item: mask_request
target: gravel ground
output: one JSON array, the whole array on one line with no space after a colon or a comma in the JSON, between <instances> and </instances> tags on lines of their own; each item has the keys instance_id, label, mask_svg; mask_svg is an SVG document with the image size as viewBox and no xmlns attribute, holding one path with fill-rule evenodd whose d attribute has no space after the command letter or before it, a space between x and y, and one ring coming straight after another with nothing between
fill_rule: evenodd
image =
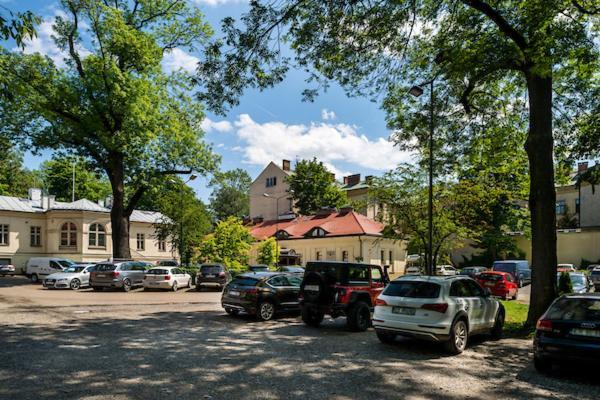
<instances>
[{"instance_id":1,"label":"gravel ground","mask_svg":"<svg viewBox=\"0 0 600 400\"><path fill-rule=\"evenodd\" d=\"M536 373L531 363L531 340L507 339L495 342L479 338L460 356L448 358L438 346L406 339L392 345L381 345L372 330L362 333L346 332L343 319L325 321L321 329L306 328L296 316L283 316L272 322L260 323L249 317L231 318L222 312L219 303L220 294L213 292L148 293L137 291L129 293L79 291L49 291L23 282L20 278L0 278L0 399L336 399L517 399L600 399L600 380L594 372L563 370L556 376L548 377Z\"/></svg>"}]
</instances>

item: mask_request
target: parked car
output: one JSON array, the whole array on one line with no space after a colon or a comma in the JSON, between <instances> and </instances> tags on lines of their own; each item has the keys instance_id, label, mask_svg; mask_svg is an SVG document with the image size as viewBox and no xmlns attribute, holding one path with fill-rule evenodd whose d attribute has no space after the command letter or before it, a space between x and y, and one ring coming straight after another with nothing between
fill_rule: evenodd
<instances>
[{"instance_id":1,"label":"parked car","mask_svg":"<svg viewBox=\"0 0 600 400\"><path fill-rule=\"evenodd\" d=\"M0 265L0 275L4 276L9 275L14 276L16 272L16 269L14 265L8 264L2 264L4 265Z\"/></svg>"},{"instance_id":2,"label":"parked car","mask_svg":"<svg viewBox=\"0 0 600 400\"><path fill-rule=\"evenodd\" d=\"M481 333L489 333L495 338L501 338L505 317L505 311L502 305L477 283L473 279L461 276L452 277L430 276L403 276L391 282L377 300L373 317L373 326L380 341L384 343L392 343L398 335L444 343L446 350L452 354L458 354L465 350L470 336Z\"/></svg>"},{"instance_id":3,"label":"parked car","mask_svg":"<svg viewBox=\"0 0 600 400\"><path fill-rule=\"evenodd\" d=\"M161 260L157 262L156 261L156 266L173 267L179 267L179 263L175 260Z\"/></svg>"},{"instance_id":4,"label":"parked car","mask_svg":"<svg viewBox=\"0 0 600 400\"><path fill-rule=\"evenodd\" d=\"M31 279L31 283L37 283L47 276L53 273L62 271L66 268L76 265L73 261L66 259L50 257L32 257L27 261L26 268L26 276Z\"/></svg>"},{"instance_id":5,"label":"parked car","mask_svg":"<svg viewBox=\"0 0 600 400\"><path fill-rule=\"evenodd\" d=\"M558 272L575 272L576 270L574 264L560 263L562 264L558 264L557 269Z\"/></svg>"},{"instance_id":6,"label":"parked car","mask_svg":"<svg viewBox=\"0 0 600 400\"><path fill-rule=\"evenodd\" d=\"M471 267L466 267L462 269L459 273L459 275L469 276L469 277L473 278L478 274L482 272L489 270L485 267L479 266L469 266Z\"/></svg>"},{"instance_id":7,"label":"parked car","mask_svg":"<svg viewBox=\"0 0 600 400\"><path fill-rule=\"evenodd\" d=\"M591 273L594 269L599 268L600 268L600 264L592 264L588 266L587 267L586 269L588 273Z\"/></svg>"},{"instance_id":8,"label":"parked car","mask_svg":"<svg viewBox=\"0 0 600 400\"><path fill-rule=\"evenodd\" d=\"M90 277L90 284L94 290L102 290L106 288L121 289L128 293L133 287L142 287L146 271L147 263L132 261L122 261L124 262L104 263L97 264Z\"/></svg>"},{"instance_id":9,"label":"parked car","mask_svg":"<svg viewBox=\"0 0 600 400\"><path fill-rule=\"evenodd\" d=\"M77 290L84 287L88 287L90 283L90 278L91 272L95 269L95 265L90 264L84 265L76 264L65 269L61 272L54 273L47 276L43 281L43 286L49 289L68 289Z\"/></svg>"},{"instance_id":10,"label":"parked car","mask_svg":"<svg viewBox=\"0 0 600 400\"><path fill-rule=\"evenodd\" d=\"M190 275L181 270L177 267L155 267L146 271L143 280L143 286L144 290L153 289L164 289L171 290L175 292L180 288L184 287L187 288L191 288L192 283L192 279Z\"/></svg>"},{"instance_id":11,"label":"parked car","mask_svg":"<svg viewBox=\"0 0 600 400\"><path fill-rule=\"evenodd\" d=\"M492 268L493 271L506 272L510 273L517 283L519 288L531 283L531 270L528 261L524 260L508 260L504 261L494 261Z\"/></svg>"},{"instance_id":12,"label":"parked car","mask_svg":"<svg viewBox=\"0 0 600 400\"><path fill-rule=\"evenodd\" d=\"M594 366L600 358L600 293L586 293L584 294L572 294L564 295L554 301L537 323L534 341L534 367L541 372L551 372L554 363L563 363L567 362L574 363L588 362Z\"/></svg>"},{"instance_id":13,"label":"parked car","mask_svg":"<svg viewBox=\"0 0 600 400\"><path fill-rule=\"evenodd\" d=\"M252 265L248 268L250 272L269 272L270 270L268 266L263 264L258 264L260 265Z\"/></svg>"},{"instance_id":14,"label":"parked car","mask_svg":"<svg viewBox=\"0 0 600 400\"><path fill-rule=\"evenodd\" d=\"M569 274L573 290L573 293L584 293L591 292L594 286L594 285L587 275L583 273L571 272ZM557 272L557 282L558 284L562 272Z\"/></svg>"},{"instance_id":15,"label":"parked car","mask_svg":"<svg viewBox=\"0 0 600 400\"><path fill-rule=\"evenodd\" d=\"M600 292L600 267L596 267L589 275L594 286L596 291L599 292Z\"/></svg>"},{"instance_id":16,"label":"parked car","mask_svg":"<svg viewBox=\"0 0 600 400\"><path fill-rule=\"evenodd\" d=\"M419 275L422 273L421 268L422 267L416 266L409 266L405 268L405 275Z\"/></svg>"},{"instance_id":17,"label":"parked car","mask_svg":"<svg viewBox=\"0 0 600 400\"><path fill-rule=\"evenodd\" d=\"M224 287L232 278L230 273L224 265L218 264L202 264L199 269L196 275L196 289L200 292L204 286L213 287L222 290Z\"/></svg>"},{"instance_id":18,"label":"parked car","mask_svg":"<svg viewBox=\"0 0 600 400\"><path fill-rule=\"evenodd\" d=\"M298 296L302 279L295 274L291 274L275 272L258 272L239 275L226 285L222 295L222 306L229 315L236 315L242 311L255 316L260 320L266 321L271 319L279 312L297 311L299 307Z\"/></svg>"},{"instance_id":19,"label":"parked car","mask_svg":"<svg viewBox=\"0 0 600 400\"><path fill-rule=\"evenodd\" d=\"M281 272L293 273L298 274L304 274L305 270L303 267L296 265L292 265L288 266L282 266L277 269Z\"/></svg>"},{"instance_id":20,"label":"parked car","mask_svg":"<svg viewBox=\"0 0 600 400\"><path fill-rule=\"evenodd\" d=\"M481 273L475 276L475 280L483 287L489 289L492 295L500 297L505 300L509 298L516 300L518 295L518 286L511 274L504 272L490 271Z\"/></svg>"},{"instance_id":21,"label":"parked car","mask_svg":"<svg viewBox=\"0 0 600 400\"><path fill-rule=\"evenodd\" d=\"M321 323L325 315L330 315L333 319L342 316L347 316L347 326L354 331L365 331L371 324L371 313L377 297L389 281L386 271L382 270L380 266L367 264L343 262L310 262L306 264L306 269L300 290L300 303L302 314L302 319L307 325L316 327Z\"/></svg>"},{"instance_id":22,"label":"parked car","mask_svg":"<svg viewBox=\"0 0 600 400\"><path fill-rule=\"evenodd\" d=\"M436 267L436 275L445 276L452 276L457 275L457 271L453 266L449 265L439 265L437 266Z\"/></svg>"}]
</instances>

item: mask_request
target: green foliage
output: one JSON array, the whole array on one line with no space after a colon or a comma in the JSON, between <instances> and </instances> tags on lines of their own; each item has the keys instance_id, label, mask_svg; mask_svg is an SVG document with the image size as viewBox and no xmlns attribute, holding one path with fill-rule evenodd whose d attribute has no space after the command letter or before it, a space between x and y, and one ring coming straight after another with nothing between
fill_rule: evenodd
<instances>
[{"instance_id":1,"label":"green foliage","mask_svg":"<svg viewBox=\"0 0 600 400\"><path fill-rule=\"evenodd\" d=\"M581 260L580 267L581 270L585 270L591 265L600 265L600 260L599 258L596 262L585 259L582 258Z\"/></svg>"},{"instance_id":2,"label":"green foliage","mask_svg":"<svg viewBox=\"0 0 600 400\"><path fill-rule=\"evenodd\" d=\"M296 164L294 174L286 178L290 189L290 194L300 214L307 215L313 214L325 207L340 207L347 204L348 200L345 192L338 187L332 174L326 168L323 164L315 158L312 160L301 160Z\"/></svg>"},{"instance_id":3,"label":"green foliage","mask_svg":"<svg viewBox=\"0 0 600 400\"><path fill-rule=\"evenodd\" d=\"M20 197L26 198L28 195L28 188L42 187L42 180L38 171L29 171L23 167L23 154L4 141L0 138L0 195Z\"/></svg>"},{"instance_id":4,"label":"green foliage","mask_svg":"<svg viewBox=\"0 0 600 400\"><path fill-rule=\"evenodd\" d=\"M35 26L40 23L41 19L30 11L15 13L0 5L0 40L6 40L10 38L14 39L19 47L23 47L23 41L28 38L30 39L36 36Z\"/></svg>"},{"instance_id":5,"label":"green foliage","mask_svg":"<svg viewBox=\"0 0 600 400\"><path fill-rule=\"evenodd\" d=\"M234 217L228 217L226 220L218 222L213 233L206 236L198 248L199 258L200 262L214 262L223 264L233 271L240 271L245 270L248 263L250 250L253 239L248 229L243 225L242 221Z\"/></svg>"},{"instance_id":6,"label":"green foliage","mask_svg":"<svg viewBox=\"0 0 600 400\"><path fill-rule=\"evenodd\" d=\"M568 272L561 272L559 276L558 283L558 293L559 295L571 293L573 292L573 287L572 282L570 276Z\"/></svg>"},{"instance_id":7,"label":"green foliage","mask_svg":"<svg viewBox=\"0 0 600 400\"><path fill-rule=\"evenodd\" d=\"M264 264L270 267L274 267L278 263L280 250L276 240L272 236L259 244L257 249L258 251L258 256L257 260L259 264Z\"/></svg>"},{"instance_id":8,"label":"green foliage","mask_svg":"<svg viewBox=\"0 0 600 400\"><path fill-rule=\"evenodd\" d=\"M249 215L249 192L252 179L245 170L237 168L232 170L215 174L214 178L210 181L210 186L214 188L211 194L210 201L210 208L217 221L225 220L227 217L233 216L241 219Z\"/></svg>"}]
</instances>

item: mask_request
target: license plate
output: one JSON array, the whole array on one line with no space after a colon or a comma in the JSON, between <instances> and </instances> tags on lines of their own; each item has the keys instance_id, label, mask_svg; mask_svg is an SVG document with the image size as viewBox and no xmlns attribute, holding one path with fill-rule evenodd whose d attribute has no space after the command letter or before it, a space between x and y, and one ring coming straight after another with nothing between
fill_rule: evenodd
<instances>
[{"instance_id":1,"label":"license plate","mask_svg":"<svg viewBox=\"0 0 600 400\"><path fill-rule=\"evenodd\" d=\"M240 292L238 291L229 291L229 294L232 296L236 296L236 297L240 295Z\"/></svg>"},{"instance_id":2,"label":"license plate","mask_svg":"<svg viewBox=\"0 0 600 400\"><path fill-rule=\"evenodd\" d=\"M97 274L96 277L101 278L103 278L107 276L104 274Z\"/></svg>"},{"instance_id":3,"label":"license plate","mask_svg":"<svg viewBox=\"0 0 600 400\"><path fill-rule=\"evenodd\" d=\"M305 290L309 291L313 291L318 292L319 290L319 286L317 285L306 285L305 288Z\"/></svg>"},{"instance_id":4,"label":"license plate","mask_svg":"<svg viewBox=\"0 0 600 400\"><path fill-rule=\"evenodd\" d=\"M581 336L586 336L591 337L600 338L600 330L574 328L574 329L571 330L571 334Z\"/></svg>"},{"instance_id":5,"label":"license plate","mask_svg":"<svg viewBox=\"0 0 600 400\"><path fill-rule=\"evenodd\" d=\"M216 276L212 274L208 274L204 276L207 278L213 278Z\"/></svg>"},{"instance_id":6,"label":"license plate","mask_svg":"<svg viewBox=\"0 0 600 400\"><path fill-rule=\"evenodd\" d=\"M392 313L404 315L415 315L415 311L416 311L414 308L394 306L392 309Z\"/></svg>"}]
</instances>

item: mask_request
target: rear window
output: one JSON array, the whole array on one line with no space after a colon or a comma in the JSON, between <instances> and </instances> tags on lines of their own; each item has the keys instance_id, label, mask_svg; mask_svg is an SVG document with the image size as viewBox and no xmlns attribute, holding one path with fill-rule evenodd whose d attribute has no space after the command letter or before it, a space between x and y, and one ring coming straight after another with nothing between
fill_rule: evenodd
<instances>
[{"instance_id":1,"label":"rear window","mask_svg":"<svg viewBox=\"0 0 600 400\"><path fill-rule=\"evenodd\" d=\"M477 280L478 279L486 281L491 281L495 282L502 281L503 279L502 275L494 274L487 274L483 273L485 274L480 274L477 276Z\"/></svg>"},{"instance_id":2,"label":"rear window","mask_svg":"<svg viewBox=\"0 0 600 400\"><path fill-rule=\"evenodd\" d=\"M112 271L115 269L115 265L109 264L100 264L96 266L95 271Z\"/></svg>"},{"instance_id":3,"label":"rear window","mask_svg":"<svg viewBox=\"0 0 600 400\"><path fill-rule=\"evenodd\" d=\"M497 263L499 264L494 264L493 269L495 271L503 272L514 273L514 272L516 268L516 264L514 263Z\"/></svg>"},{"instance_id":4,"label":"rear window","mask_svg":"<svg viewBox=\"0 0 600 400\"><path fill-rule=\"evenodd\" d=\"M231 283L232 285L245 286L256 286L259 281L260 280L253 279L251 278L241 277L239 278L235 278Z\"/></svg>"},{"instance_id":5,"label":"rear window","mask_svg":"<svg viewBox=\"0 0 600 400\"><path fill-rule=\"evenodd\" d=\"M439 284L429 282L407 281L392 281L387 287L382 294L389 296L416 298L438 298L440 293L441 288Z\"/></svg>"},{"instance_id":6,"label":"rear window","mask_svg":"<svg viewBox=\"0 0 600 400\"><path fill-rule=\"evenodd\" d=\"M169 271L165 269L151 269L147 271L146 270L146 274L155 275L169 275Z\"/></svg>"},{"instance_id":7,"label":"rear window","mask_svg":"<svg viewBox=\"0 0 600 400\"><path fill-rule=\"evenodd\" d=\"M546 318L554 320L579 321L600 321L600 299L576 298L563 298L556 301L547 312Z\"/></svg>"},{"instance_id":8,"label":"rear window","mask_svg":"<svg viewBox=\"0 0 600 400\"><path fill-rule=\"evenodd\" d=\"M216 274L221 272L222 271L222 267L220 266L213 266L215 265L210 266L206 265L208 266L201 266L200 270L201 270L202 273L209 274Z\"/></svg>"},{"instance_id":9,"label":"rear window","mask_svg":"<svg viewBox=\"0 0 600 400\"><path fill-rule=\"evenodd\" d=\"M337 282L346 285L364 285L369 283L369 272L370 268L368 265L360 264L319 263L308 263L306 267L306 273L311 272L317 272L326 277L329 282L332 283Z\"/></svg>"},{"instance_id":10,"label":"rear window","mask_svg":"<svg viewBox=\"0 0 600 400\"><path fill-rule=\"evenodd\" d=\"M595 270L591 272L591 275L594 276L600 276L600 270Z\"/></svg>"}]
</instances>

